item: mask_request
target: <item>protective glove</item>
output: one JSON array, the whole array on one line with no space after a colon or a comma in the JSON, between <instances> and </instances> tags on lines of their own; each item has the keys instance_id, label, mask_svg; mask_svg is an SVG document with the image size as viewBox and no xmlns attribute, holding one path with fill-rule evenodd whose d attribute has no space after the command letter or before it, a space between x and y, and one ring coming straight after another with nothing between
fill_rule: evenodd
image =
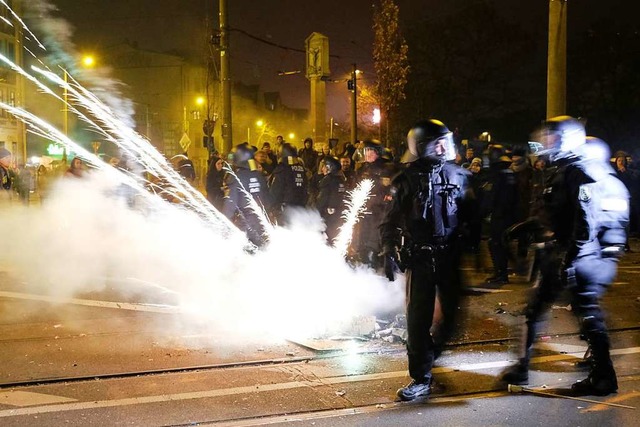
<instances>
[{"instance_id":1,"label":"protective glove","mask_svg":"<svg viewBox=\"0 0 640 427\"><path fill-rule=\"evenodd\" d=\"M385 275L391 282L395 281L395 273L400 271L398 260L398 253L396 249L391 249L385 250L384 254L384 267Z\"/></svg>"}]
</instances>

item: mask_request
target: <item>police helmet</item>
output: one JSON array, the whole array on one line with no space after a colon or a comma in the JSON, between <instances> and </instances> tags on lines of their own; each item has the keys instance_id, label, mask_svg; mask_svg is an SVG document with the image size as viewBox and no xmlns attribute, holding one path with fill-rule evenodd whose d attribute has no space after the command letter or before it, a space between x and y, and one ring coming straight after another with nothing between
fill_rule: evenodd
<instances>
[{"instance_id":1,"label":"police helmet","mask_svg":"<svg viewBox=\"0 0 640 427\"><path fill-rule=\"evenodd\" d=\"M445 124L438 120L432 119L417 122L410 130L407 136L407 140L408 148L411 154L420 158L441 161L450 161L455 159L456 153L452 133ZM443 143L443 149L441 150L436 148L439 142Z\"/></svg>"},{"instance_id":2,"label":"police helmet","mask_svg":"<svg viewBox=\"0 0 640 427\"><path fill-rule=\"evenodd\" d=\"M233 164L238 167L245 168L249 168L249 161L254 159L254 153L251 147L247 143L243 143L236 146L233 151Z\"/></svg>"},{"instance_id":3,"label":"police helmet","mask_svg":"<svg viewBox=\"0 0 640 427\"><path fill-rule=\"evenodd\" d=\"M383 154L384 148L381 143L380 141L373 139L371 140L366 140L363 142L364 150L368 149L373 150L380 156Z\"/></svg>"},{"instance_id":4,"label":"police helmet","mask_svg":"<svg viewBox=\"0 0 640 427\"><path fill-rule=\"evenodd\" d=\"M592 160L606 163L607 165L610 161L611 157L611 151L609 145L604 141L596 137L590 136L586 136L586 143L578 148L578 153L583 159L588 160Z\"/></svg>"},{"instance_id":5,"label":"police helmet","mask_svg":"<svg viewBox=\"0 0 640 427\"><path fill-rule=\"evenodd\" d=\"M334 157L330 156L324 156L321 162L321 167L324 167L323 166L327 168L327 174L334 174L340 171L341 169L341 164L339 160Z\"/></svg>"},{"instance_id":6,"label":"police helmet","mask_svg":"<svg viewBox=\"0 0 640 427\"><path fill-rule=\"evenodd\" d=\"M284 143L281 147L280 155L282 159L286 159L289 157L297 157L297 148L292 145L288 143Z\"/></svg>"},{"instance_id":7,"label":"police helmet","mask_svg":"<svg viewBox=\"0 0 640 427\"><path fill-rule=\"evenodd\" d=\"M571 157L577 155L578 147L582 146L586 141L586 134L584 125L578 120L570 116L565 115L552 118L544 122L540 130L535 134L533 139L540 143L543 148L542 153L549 154L552 160L557 159Z\"/></svg>"}]
</instances>

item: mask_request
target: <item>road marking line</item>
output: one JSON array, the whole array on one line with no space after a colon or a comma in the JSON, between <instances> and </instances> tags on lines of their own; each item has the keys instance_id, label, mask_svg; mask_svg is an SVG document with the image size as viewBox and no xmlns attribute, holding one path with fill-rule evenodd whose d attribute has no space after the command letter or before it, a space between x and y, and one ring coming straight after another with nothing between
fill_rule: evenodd
<instances>
[{"instance_id":1,"label":"road marking line","mask_svg":"<svg viewBox=\"0 0 640 427\"><path fill-rule=\"evenodd\" d=\"M65 403L27 408L4 410L0 411L0 418L81 410L168 402L174 401L220 397L234 395L275 391L308 387L313 388L345 383L397 378L405 378L409 375L406 370L385 373L323 378L319 380L299 381L272 384L256 385L206 391L178 393L172 394L87 402ZM454 367L439 367L433 369L433 373L444 373L460 371L472 371L505 367L510 366L514 361L507 360L501 361L466 364ZM582 353L577 354L562 354L542 357L532 358L530 363L534 364L552 361L569 360L582 357ZM640 353L640 347L633 347L610 351L612 355L624 355Z\"/></svg>"},{"instance_id":2,"label":"road marking line","mask_svg":"<svg viewBox=\"0 0 640 427\"><path fill-rule=\"evenodd\" d=\"M206 425L222 427L247 427L285 423L307 421L355 415L367 414L404 408L412 403L400 402L391 402L387 403L339 409L331 409L305 413L301 414L279 415L249 419L211 422L201 422L197 425ZM475 399L482 399L507 396L507 392L487 392L471 395L444 397L430 397L428 405L448 404Z\"/></svg>"},{"instance_id":3,"label":"road marking line","mask_svg":"<svg viewBox=\"0 0 640 427\"><path fill-rule=\"evenodd\" d=\"M149 312L171 314L176 314L180 312L178 307L156 304L131 303L103 301L72 298L67 298L43 295L21 293L5 291L0 291L0 297L28 300L41 301L62 304L71 304L94 307Z\"/></svg>"},{"instance_id":4,"label":"road marking line","mask_svg":"<svg viewBox=\"0 0 640 427\"><path fill-rule=\"evenodd\" d=\"M11 391L0 393L0 404L23 407L30 406L53 404L58 403L77 402L77 399L70 398L39 393L20 391Z\"/></svg>"}]
</instances>

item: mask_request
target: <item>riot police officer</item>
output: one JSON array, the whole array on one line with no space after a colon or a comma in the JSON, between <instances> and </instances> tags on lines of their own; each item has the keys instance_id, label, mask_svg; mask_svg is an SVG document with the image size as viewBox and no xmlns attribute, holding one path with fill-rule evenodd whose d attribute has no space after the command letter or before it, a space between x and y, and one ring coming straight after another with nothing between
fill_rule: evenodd
<instances>
[{"instance_id":1,"label":"riot police officer","mask_svg":"<svg viewBox=\"0 0 640 427\"><path fill-rule=\"evenodd\" d=\"M228 195L225 199L224 214L238 225L245 232L250 241L258 246L264 245L267 240L265 224L268 220L264 212L272 207L272 199L268 191L266 180L261 172L257 169L253 149L245 142L236 146L233 152L234 173L228 173L225 177L225 184L228 190Z\"/></svg>"},{"instance_id":2,"label":"riot police officer","mask_svg":"<svg viewBox=\"0 0 640 427\"><path fill-rule=\"evenodd\" d=\"M558 116L547 121L540 132L539 138L551 160L552 169L543 193L543 211L542 220L552 236L540 265L541 279L526 309L526 333L519 362L505 371L501 379L512 384L526 384L533 342L541 324L543 314L563 289L568 287L573 297L572 306L580 321L581 330L591 347L592 361L590 372L587 378L573 384L572 388L576 394L606 395L617 391L617 379L609 351L610 344L599 300L616 275L618 258L622 255L626 238L626 226L628 222L628 192L617 178L607 159L608 154L591 155L602 151L602 144L593 148L587 145L584 126L577 120L568 116Z\"/></svg>"},{"instance_id":3,"label":"riot police officer","mask_svg":"<svg viewBox=\"0 0 640 427\"><path fill-rule=\"evenodd\" d=\"M293 206L304 207L306 203L308 195L307 190L307 180L304 166L298 157L296 148L290 144L284 143L281 148L279 162L273 172L270 189L277 217L279 217L285 208Z\"/></svg>"},{"instance_id":4,"label":"riot police officer","mask_svg":"<svg viewBox=\"0 0 640 427\"><path fill-rule=\"evenodd\" d=\"M461 290L461 280L458 266L461 253L459 234L468 172L452 162L455 158L455 149L451 132L441 121L431 119L417 123L410 131L407 138L408 147L415 160L393 180L392 186L394 190L390 208L380 228L383 248L385 273L393 281L400 262L407 268L407 344L409 372L413 382L398 390L398 397L405 402L426 397L431 393L432 366L442 347L452 333ZM436 293L439 297L443 318L437 329L431 335Z\"/></svg>"},{"instance_id":5,"label":"riot police officer","mask_svg":"<svg viewBox=\"0 0 640 427\"><path fill-rule=\"evenodd\" d=\"M389 205L388 186L383 185L385 178L390 179L394 172L393 163L382 157L385 149L378 140L365 140L364 144L364 162L357 172L357 182L367 179L373 180L373 187L366 205L365 212L357 226L355 240L359 261L375 269L381 266L379 255L381 251L381 245L379 237L379 228Z\"/></svg>"},{"instance_id":6,"label":"riot police officer","mask_svg":"<svg viewBox=\"0 0 640 427\"><path fill-rule=\"evenodd\" d=\"M331 156L325 156L320 163L320 169L324 176L319 183L319 188L318 197L316 201L316 207L324 221L326 226L326 233L328 241L331 242L337 237L339 227L342 223L341 217L345 206L346 186L346 179L342 173L340 161Z\"/></svg>"}]
</instances>

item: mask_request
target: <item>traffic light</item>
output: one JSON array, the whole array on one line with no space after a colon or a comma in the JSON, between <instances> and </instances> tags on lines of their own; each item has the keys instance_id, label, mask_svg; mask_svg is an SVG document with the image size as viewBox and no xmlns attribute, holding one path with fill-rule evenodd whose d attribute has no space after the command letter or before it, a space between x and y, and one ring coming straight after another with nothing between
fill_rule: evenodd
<instances>
[{"instance_id":1,"label":"traffic light","mask_svg":"<svg viewBox=\"0 0 640 427\"><path fill-rule=\"evenodd\" d=\"M213 120L208 120L208 119L204 121L203 126L203 133L208 136L210 136L213 134L215 126L215 121Z\"/></svg>"},{"instance_id":2,"label":"traffic light","mask_svg":"<svg viewBox=\"0 0 640 427\"><path fill-rule=\"evenodd\" d=\"M348 81L347 79L347 86L349 91L353 91L354 89L354 81L353 79L349 79Z\"/></svg>"},{"instance_id":3,"label":"traffic light","mask_svg":"<svg viewBox=\"0 0 640 427\"><path fill-rule=\"evenodd\" d=\"M214 147L214 137L210 136L203 136L203 148L207 148L210 151L212 151Z\"/></svg>"}]
</instances>

